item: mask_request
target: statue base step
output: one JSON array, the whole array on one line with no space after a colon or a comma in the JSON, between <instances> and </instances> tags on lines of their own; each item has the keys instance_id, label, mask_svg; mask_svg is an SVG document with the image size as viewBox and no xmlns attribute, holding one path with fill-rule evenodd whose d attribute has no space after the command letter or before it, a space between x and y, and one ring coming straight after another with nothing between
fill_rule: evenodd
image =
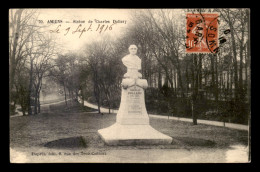
<instances>
[{"instance_id":1,"label":"statue base step","mask_svg":"<svg viewBox=\"0 0 260 172\"><path fill-rule=\"evenodd\" d=\"M106 144L111 145L152 145L171 144L172 142L172 138L166 135L161 133L153 128L149 125L123 125L116 123L115 124L107 128L98 130L98 133Z\"/></svg>"}]
</instances>

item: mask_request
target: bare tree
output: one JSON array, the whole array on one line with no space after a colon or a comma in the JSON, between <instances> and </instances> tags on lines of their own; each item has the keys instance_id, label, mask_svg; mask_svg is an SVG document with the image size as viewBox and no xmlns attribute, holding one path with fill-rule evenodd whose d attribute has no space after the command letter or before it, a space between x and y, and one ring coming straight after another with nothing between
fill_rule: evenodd
<instances>
[{"instance_id":1,"label":"bare tree","mask_svg":"<svg viewBox=\"0 0 260 172\"><path fill-rule=\"evenodd\" d=\"M46 40L42 38L46 37L41 29L48 26L39 26L37 23L37 19L39 14L36 10L26 9L10 9L9 14L9 29L10 33L9 38L9 48L10 70L10 89L12 93L16 74L18 77L22 77L22 75L17 75L18 66L22 64L26 67L19 69L24 69L29 68L29 78L27 99L28 101L28 115L32 114L31 109L32 102L31 101L34 78L35 80L34 74L34 60L38 58L42 58L44 56L43 53L44 46ZM15 101L10 96L10 102ZM25 63L28 59L29 65ZM40 86L35 87L40 89ZM41 80L41 76L39 79Z\"/></svg>"},{"instance_id":2,"label":"bare tree","mask_svg":"<svg viewBox=\"0 0 260 172\"><path fill-rule=\"evenodd\" d=\"M34 77L33 83L35 94L34 110L34 114L40 113L40 93L42 84L42 80L44 76L53 66L54 65L50 63L53 58L56 54L55 49L55 43L51 37L47 38L49 37L39 35L40 37L40 41L41 43L38 50L39 56L34 60L33 65L34 66L33 69L34 69L33 73Z\"/></svg>"}]
</instances>

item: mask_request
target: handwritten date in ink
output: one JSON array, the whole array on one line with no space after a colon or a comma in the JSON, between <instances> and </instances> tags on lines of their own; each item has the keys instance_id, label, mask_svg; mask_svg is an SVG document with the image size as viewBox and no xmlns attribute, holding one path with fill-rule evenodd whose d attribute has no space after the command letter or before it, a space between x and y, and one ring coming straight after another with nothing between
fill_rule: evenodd
<instances>
[{"instance_id":1,"label":"handwritten date in ink","mask_svg":"<svg viewBox=\"0 0 260 172\"><path fill-rule=\"evenodd\" d=\"M72 34L78 34L80 39L84 32L86 32L95 31L100 33L108 31L113 29L113 25L115 25L115 23L110 25L106 24L102 24L94 25L91 23L86 27L81 24L80 24L76 27L62 27L62 25L60 24L55 28L52 30L50 30L50 33L63 33L64 36L68 35L69 33Z\"/></svg>"}]
</instances>

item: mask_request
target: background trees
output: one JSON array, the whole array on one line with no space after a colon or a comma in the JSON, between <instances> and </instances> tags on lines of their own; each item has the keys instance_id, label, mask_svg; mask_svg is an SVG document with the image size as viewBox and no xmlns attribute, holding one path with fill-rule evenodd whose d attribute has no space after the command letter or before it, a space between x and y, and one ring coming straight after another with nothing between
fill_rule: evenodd
<instances>
[{"instance_id":1,"label":"background trees","mask_svg":"<svg viewBox=\"0 0 260 172\"><path fill-rule=\"evenodd\" d=\"M24 116L26 110L30 116L32 112L31 106L34 105L34 112L35 114L39 113L40 109L39 100L39 93L41 89L41 85L42 79L45 73L49 70L50 66L50 59L54 56L55 52L55 45L52 38L42 29L47 26L41 26L37 25L37 18L39 14L36 10L15 9L11 9L9 15L9 62L10 66L9 70L10 74L9 84L10 88L10 98L9 105L10 103L11 114L15 113L16 106L15 106L18 99L22 109Z\"/></svg>"},{"instance_id":2,"label":"background trees","mask_svg":"<svg viewBox=\"0 0 260 172\"><path fill-rule=\"evenodd\" d=\"M120 62L120 51L119 53L120 48L116 47L114 42L113 44L111 38L107 37L106 39L99 41L93 42L89 45L86 45L86 48L84 52L84 57L86 62L89 69L89 76L92 82L90 85L93 89L93 93L95 98L96 104L97 102L99 113L101 104L105 104L109 109L113 107L117 107L115 102L119 102L122 76L121 77L122 66Z\"/></svg>"},{"instance_id":3,"label":"background trees","mask_svg":"<svg viewBox=\"0 0 260 172\"><path fill-rule=\"evenodd\" d=\"M219 37L224 41L220 43L220 50L218 54L185 54L185 23L180 21L185 21L185 13L167 9L149 10L137 10L133 15L133 25L129 27L125 37L127 41L138 45L138 49L139 55L142 59L142 74L147 80L154 93L154 89L161 93L153 96L149 96L148 105L149 108L149 101L152 105L151 99L156 99L161 96L165 97L158 102L164 102L164 106L168 102L167 113L182 114L185 116L190 113L189 103L186 103L187 106L183 106L186 99L190 100L190 95L194 102L197 115L204 118L206 114L215 113L215 118L221 118L224 120L231 120L234 122L246 123L249 112L249 106L248 101L249 97L248 90L250 81L250 69L247 65L247 60L250 56L246 52L249 48L248 44L249 40L248 34L249 22L249 9L210 9L220 13L219 20ZM153 106L155 111L161 108L158 106ZM149 88L147 91L149 95ZM161 106L160 103L156 103Z\"/></svg>"}]
</instances>

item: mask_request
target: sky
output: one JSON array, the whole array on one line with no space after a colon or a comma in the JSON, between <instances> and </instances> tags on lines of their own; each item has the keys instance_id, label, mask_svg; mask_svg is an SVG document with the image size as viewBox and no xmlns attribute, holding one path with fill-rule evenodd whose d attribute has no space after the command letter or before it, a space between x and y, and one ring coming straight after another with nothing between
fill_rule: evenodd
<instances>
[{"instance_id":1,"label":"sky","mask_svg":"<svg viewBox=\"0 0 260 172\"><path fill-rule=\"evenodd\" d=\"M94 40L101 39L106 34L110 35L114 38L120 37L124 32L131 22L130 18L130 14L132 9L38 9L39 15L38 20L39 18L38 25L51 25L45 29L46 31L55 37L55 41L62 46L65 51L79 51L84 44L90 42ZM62 20L62 23L56 22L58 23L47 23L51 20ZM80 20L81 23L77 23L73 22L73 20ZM113 20L118 21L120 21L113 25ZM87 22L92 21L92 24ZM107 23L100 23L105 21ZM83 21L86 23L81 22Z\"/></svg>"}]
</instances>

